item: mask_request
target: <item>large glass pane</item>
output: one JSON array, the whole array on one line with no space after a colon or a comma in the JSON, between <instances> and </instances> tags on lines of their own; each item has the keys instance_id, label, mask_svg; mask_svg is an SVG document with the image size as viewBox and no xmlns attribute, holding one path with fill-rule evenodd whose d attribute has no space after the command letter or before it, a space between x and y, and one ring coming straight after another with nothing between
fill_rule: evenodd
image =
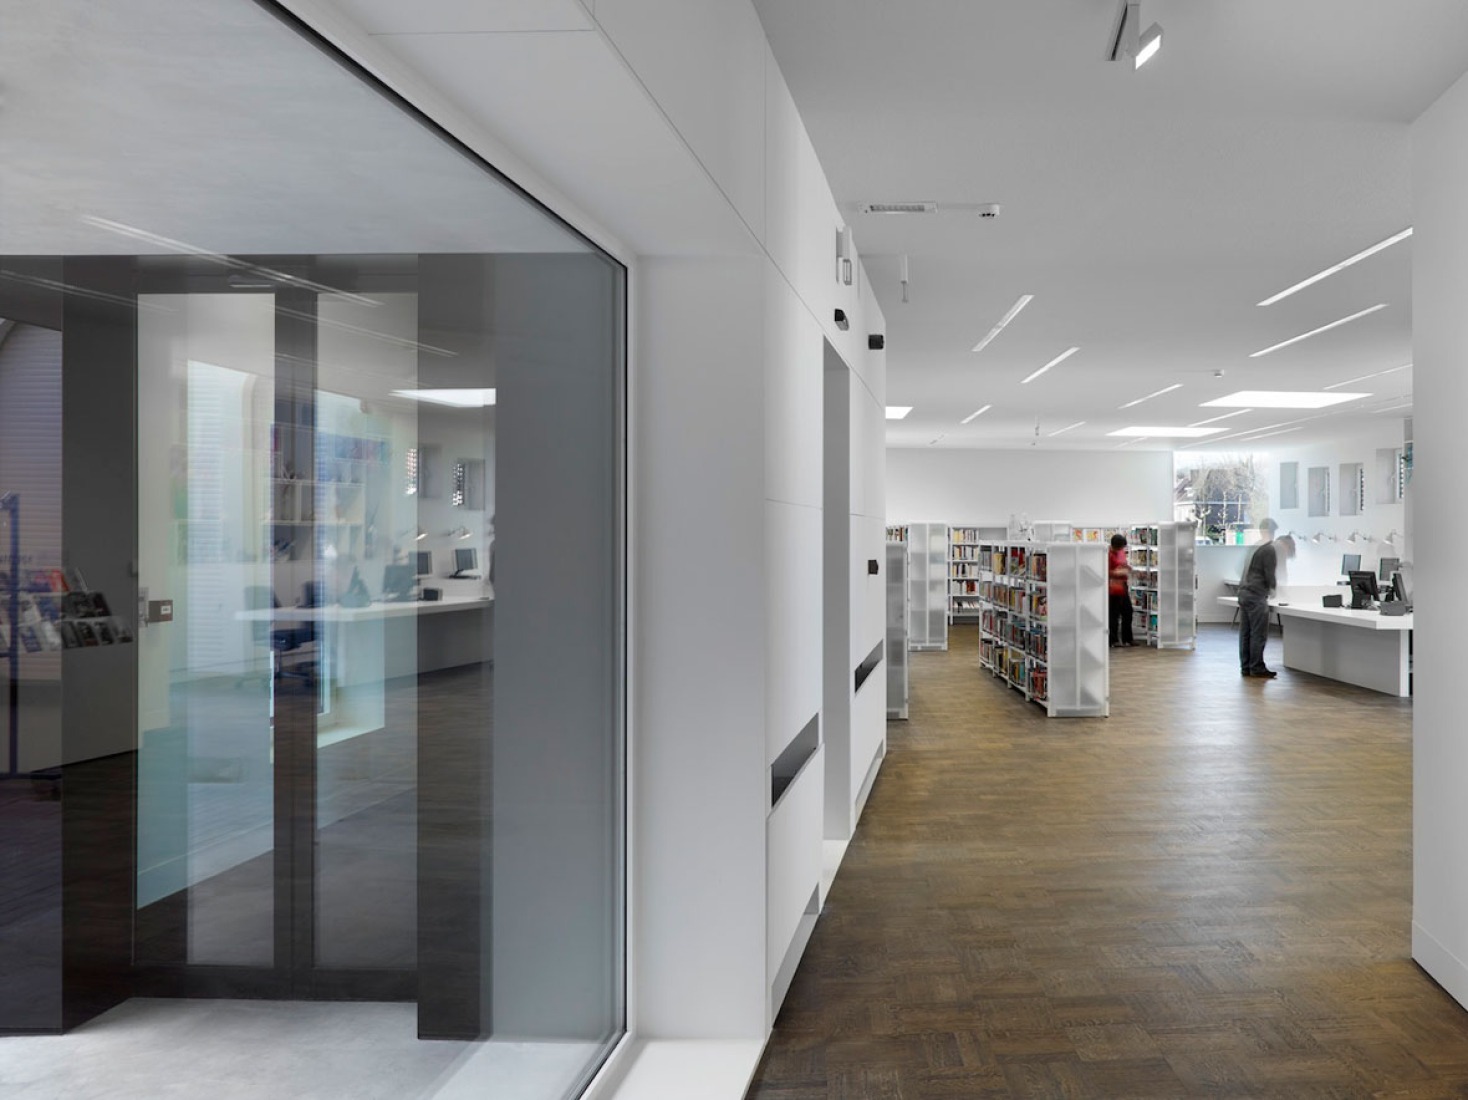
<instances>
[{"instance_id":1,"label":"large glass pane","mask_svg":"<svg viewBox=\"0 0 1468 1100\"><path fill-rule=\"evenodd\" d=\"M0 323L0 884L0 983L0 1031L60 1026L62 1002L60 983L54 974L62 959L61 807L58 796L61 763L62 649L59 626L63 595L52 591L52 579L62 575L61 377L62 343L56 320L44 310L24 310L12 301Z\"/></svg>"},{"instance_id":2,"label":"large glass pane","mask_svg":"<svg viewBox=\"0 0 1468 1100\"><path fill-rule=\"evenodd\" d=\"M315 393L315 445L316 545L324 588L333 607L324 627L326 689L316 737L315 888L315 966L414 968L417 948L417 714L420 612L437 608L418 600L433 571L418 569L420 553L432 553L418 504L422 485L411 403L392 398L392 391L417 386L417 294L387 291L365 300L337 295L317 300L317 381Z\"/></svg>"},{"instance_id":3,"label":"large glass pane","mask_svg":"<svg viewBox=\"0 0 1468 1100\"><path fill-rule=\"evenodd\" d=\"M272 539L300 506L271 475L272 422L274 413L275 301L272 294L143 294L138 298L139 488L139 583L151 601L171 603L171 612L139 630L138 957L147 962L272 966L274 959L274 785L271 719L277 659L292 633L273 619Z\"/></svg>"},{"instance_id":4,"label":"large glass pane","mask_svg":"<svg viewBox=\"0 0 1468 1100\"><path fill-rule=\"evenodd\" d=\"M409 1001L372 1041L471 1040L480 1044L461 1063L486 1092L536 1100L575 1095L624 1030L625 271L264 5L241 0L63 0L6 9L0 51L6 78L5 156L0 156L0 384L7 432L49 424L67 521L48 547L36 526L23 553L85 568L137 642L21 656L39 684L46 659L68 677L62 731L65 752L36 752L14 766L28 794L65 769L61 806L41 810L54 841L68 845L65 890L99 917L82 939L67 946L67 977L99 1004L133 983L154 995ZM40 368L45 386L15 389L7 358L34 335L66 349L64 362ZM28 444L0 438L0 493ZM19 877L0 877L0 913L20 912ZM0 955L0 987L19 978L19 963ZM534 1042L533 1081L514 1076ZM52 918L46 935L84 935ZM32 713L37 731L46 721L44 691Z\"/></svg>"}]
</instances>

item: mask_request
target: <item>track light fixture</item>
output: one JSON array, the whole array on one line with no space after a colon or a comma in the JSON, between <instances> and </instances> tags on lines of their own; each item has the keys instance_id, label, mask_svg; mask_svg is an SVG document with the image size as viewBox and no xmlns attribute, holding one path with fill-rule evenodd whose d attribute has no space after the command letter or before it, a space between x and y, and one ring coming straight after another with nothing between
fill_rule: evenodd
<instances>
[{"instance_id":1,"label":"track light fixture","mask_svg":"<svg viewBox=\"0 0 1468 1100\"><path fill-rule=\"evenodd\" d=\"M851 286L853 282L853 267L854 245L852 232L850 226L843 226L838 230L837 243L837 281L844 285Z\"/></svg>"},{"instance_id":2,"label":"track light fixture","mask_svg":"<svg viewBox=\"0 0 1468 1100\"><path fill-rule=\"evenodd\" d=\"M1159 51L1162 43L1162 28L1155 22L1142 32L1139 0L1120 0L1116 16L1108 39L1107 58L1112 61L1130 59L1137 70Z\"/></svg>"}]
</instances>

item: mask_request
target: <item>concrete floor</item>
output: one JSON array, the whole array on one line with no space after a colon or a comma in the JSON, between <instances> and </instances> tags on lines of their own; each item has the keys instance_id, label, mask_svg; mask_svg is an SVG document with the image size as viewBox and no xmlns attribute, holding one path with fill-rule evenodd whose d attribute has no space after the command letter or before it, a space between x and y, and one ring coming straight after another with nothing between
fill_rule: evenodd
<instances>
[{"instance_id":1,"label":"concrete floor","mask_svg":"<svg viewBox=\"0 0 1468 1100\"><path fill-rule=\"evenodd\" d=\"M382 1100L496 1098L507 1100L561 1100L576 1088L597 1048L590 1044L417 1041L415 1005L402 1004L133 999L68 1035L0 1038L0 1095L9 1100Z\"/></svg>"}]
</instances>

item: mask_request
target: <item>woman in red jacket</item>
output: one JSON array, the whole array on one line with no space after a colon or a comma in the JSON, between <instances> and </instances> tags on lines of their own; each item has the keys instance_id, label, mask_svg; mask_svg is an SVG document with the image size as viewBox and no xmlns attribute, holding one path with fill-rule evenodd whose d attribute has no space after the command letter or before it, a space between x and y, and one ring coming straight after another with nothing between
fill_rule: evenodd
<instances>
[{"instance_id":1,"label":"woman in red jacket","mask_svg":"<svg viewBox=\"0 0 1468 1100\"><path fill-rule=\"evenodd\" d=\"M1124 535L1118 533L1111 536L1108 560L1109 590L1109 629L1111 647L1134 646L1132 626L1133 612L1129 594L1130 568L1127 552L1127 541Z\"/></svg>"}]
</instances>

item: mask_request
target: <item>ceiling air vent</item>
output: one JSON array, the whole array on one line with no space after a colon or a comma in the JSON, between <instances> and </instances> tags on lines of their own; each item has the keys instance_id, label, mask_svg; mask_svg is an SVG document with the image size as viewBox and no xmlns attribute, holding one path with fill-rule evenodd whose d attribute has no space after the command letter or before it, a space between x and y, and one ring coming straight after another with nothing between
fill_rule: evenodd
<instances>
[{"instance_id":1,"label":"ceiling air vent","mask_svg":"<svg viewBox=\"0 0 1468 1100\"><path fill-rule=\"evenodd\" d=\"M1001 205L997 203L942 203L925 201L923 202L870 202L858 204L859 212L863 214L926 214L949 213L976 213L982 218L988 219L997 218L1001 211Z\"/></svg>"},{"instance_id":2,"label":"ceiling air vent","mask_svg":"<svg viewBox=\"0 0 1468 1100\"><path fill-rule=\"evenodd\" d=\"M862 214L930 214L937 213L938 207L937 202L873 202L860 204L859 209Z\"/></svg>"}]
</instances>

